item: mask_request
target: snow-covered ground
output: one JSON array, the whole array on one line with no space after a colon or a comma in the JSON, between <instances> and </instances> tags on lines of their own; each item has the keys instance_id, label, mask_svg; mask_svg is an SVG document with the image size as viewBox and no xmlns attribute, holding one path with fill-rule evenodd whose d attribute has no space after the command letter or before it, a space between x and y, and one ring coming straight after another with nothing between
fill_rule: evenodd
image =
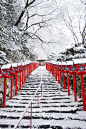
<instances>
[{"instance_id":1,"label":"snow-covered ground","mask_svg":"<svg viewBox=\"0 0 86 129\"><path fill-rule=\"evenodd\" d=\"M19 93L15 96L14 96L12 100L8 100L6 103L6 108L0 108L0 128L3 129L10 129L14 128L14 124L15 125L19 122L19 118L21 118L24 113L26 108L29 107L23 118L20 123L18 128L23 129L29 129L30 127L30 113L31 109L30 108L30 104L28 107L28 105L33 97L34 94L38 87L39 87L38 93L39 95L39 109L38 106L38 95L36 94L32 103L32 129L79 129L86 129L86 112L84 111L83 110L83 105L82 101L78 100L78 102L74 102L74 97L72 93L72 91L70 96L68 96L67 89L65 90L62 88L60 86L55 80L52 76L48 71L46 71L45 67L44 67L41 66L34 71L33 71L26 81L24 85L22 86L22 90L18 92ZM41 82L42 84L42 97L41 94Z\"/></svg>"}]
</instances>

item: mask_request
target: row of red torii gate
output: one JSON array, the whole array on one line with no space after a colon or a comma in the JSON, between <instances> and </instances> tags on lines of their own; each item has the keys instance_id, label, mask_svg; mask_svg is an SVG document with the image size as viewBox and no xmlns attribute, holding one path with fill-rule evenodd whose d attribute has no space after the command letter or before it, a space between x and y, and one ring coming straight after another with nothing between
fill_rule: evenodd
<instances>
[{"instance_id":1,"label":"row of red torii gate","mask_svg":"<svg viewBox=\"0 0 86 129\"><path fill-rule=\"evenodd\" d=\"M0 68L0 78L4 78L4 82L3 93L3 98L2 102L3 100L2 105L4 109L6 105L6 99L7 85L7 79L11 79L11 81L10 84L11 82L10 89L10 99L12 99L13 95L13 81L15 81L15 95L17 95L18 85L18 81L19 83L19 90L21 90L21 87L25 82L28 77L31 73L33 71L37 68L38 68L39 64L36 62L23 62L21 66L21 63L17 63L9 64L2 66L2 68ZM13 80L14 78L13 77L15 76L15 80ZM19 79L18 77L19 74Z\"/></svg>"},{"instance_id":2,"label":"row of red torii gate","mask_svg":"<svg viewBox=\"0 0 86 129\"><path fill-rule=\"evenodd\" d=\"M76 86L75 75L77 75L81 77L81 87L82 91L83 107L84 111L86 111L86 88L85 90L83 75L85 75L86 73L86 59L76 59L72 61L62 62L53 63L51 62L47 62L45 63L46 67L47 70L52 73L52 74L56 80L61 86L62 88L62 83L65 90L66 89L65 82L65 74L67 77L67 82L68 96L70 96L70 91L69 78L69 74L72 74L73 75L73 79L74 93L75 102L77 101L77 97ZM3 65L1 69L0 67L0 78L4 78L4 82L3 97L3 108L5 108L6 102L6 96L7 82L7 78L10 78L11 79L10 92L10 99L12 99L13 93L13 78L14 74L16 78L15 81L15 95L17 95L18 85L18 74L20 75L19 78L19 90L21 90L21 85L23 85L28 77L32 71L34 71L37 67L38 69L39 63L37 62L24 62L24 64L23 62L21 66L20 62L18 65L18 63L8 64L4 66Z\"/></svg>"},{"instance_id":3,"label":"row of red torii gate","mask_svg":"<svg viewBox=\"0 0 86 129\"><path fill-rule=\"evenodd\" d=\"M68 92L68 96L70 96L70 90L69 79L69 75L71 74L73 75L73 79L74 93L75 103L77 100L76 84L75 75L76 75L80 76L81 80L81 88L82 92L83 106L83 110L86 111L86 87L84 86L84 82L83 75L86 75L86 59L74 59L73 61L61 62L54 63L50 62L46 62L46 69L51 72L54 77L58 82L61 86L62 88L62 83L65 90L66 89L65 84L65 73L67 77L67 84Z\"/></svg>"}]
</instances>

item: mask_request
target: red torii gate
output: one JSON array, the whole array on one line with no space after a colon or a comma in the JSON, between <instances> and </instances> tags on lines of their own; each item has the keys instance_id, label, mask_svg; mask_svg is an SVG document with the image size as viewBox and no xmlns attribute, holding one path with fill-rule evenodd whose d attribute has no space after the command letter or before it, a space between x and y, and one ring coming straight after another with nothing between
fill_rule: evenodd
<instances>
[{"instance_id":1,"label":"red torii gate","mask_svg":"<svg viewBox=\"0 0 86 129\"><path fill-rule=\"evenodd\" d=\"M80 75L81 79L81 86L82 92L83 106L85 112L86 110L86 96L85 91L84 82L83 75L85 75L86 73L86 59L74 59L73 62L73 68L77 68L72 71L76 73L73 74L78 75ZM74 84L76 87L75 82L75 78L74 80ZM75 96L76 98L76 94L75 92ZM75 91L76 93L76 90Z\"/></svg>"},{"instance_id":2,"label":"red torii gate","mask_svg":"<svg viewBox=\"0 0 86 129\"><path fill-rule=\"evenodd\" d=\"M68 61L64 63L65 62L57 62L56 64L54 63L55 64L48 62L46 62L46 69L51 72L54 77L55 77L55 78L57 82L57 73L56 75L57 71L58 71L58 84L59 82L62 88L62 74L61 74L63 71L63 76L64 90L65 88L65 73L67 73L67 79L68 91L68 95L70 95L70 91L69 80L69 74L73 74L73 78L74 92L75 102L77 101L76 88L75 79L75 75L80 75L81 79L82 94L83 104L83 108L85 112L86 110L86 106L85 91L84 84L83 75L85 75L86 73L86 59L76 59L72 61ZM59 72L60 70L60 74L59 76ZM56 72L54 72L55 70Z\"/></svg>"},{"instance_id":3,"label":"red torii gate","mask_svg":"<svg viewBox=\"0 0 86 129\"><path fill-rule=\"evenodd\" d=\"M20 73L20 78L19 82L20 80L20 85L19 90L21 90L21 72L22 74L22 86L23 84L26 80L32 71L36 69L37 68L39 64L37 62L25 63L24 61L24 64L18 66L18 64L17 63L13 64L9 64L8 66L8 64L2 67L2 70L0 67L0 74L1 74L0 78L4 78L4 84L3 99L3 108L5 108L6 102L6 90L7 86L6 81L7 83L7 78L11 78L11 82L10 93L10 99L12 99L12 98L13 94L12 96L13 88L13 75L15 75L16 76L15 89L15 96L17 93L17 82L18 78L17 78L17 74Z\"/></svg>"}]
</instances>

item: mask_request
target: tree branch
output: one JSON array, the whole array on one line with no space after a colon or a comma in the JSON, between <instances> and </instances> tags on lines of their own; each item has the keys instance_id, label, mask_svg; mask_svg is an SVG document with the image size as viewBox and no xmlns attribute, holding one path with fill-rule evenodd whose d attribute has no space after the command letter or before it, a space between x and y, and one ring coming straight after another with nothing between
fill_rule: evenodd
<instances>
[{"instance_id":1,"label":"tree branch","mask_svg":"<svg viewBox=\"0 0 86 129\"><path fill-rule=\"evenodd\" d=\"M28 4L28 0L27 1L27 2L24 9L23 10L20 15L18 19L15 24L16 27L20 22L20 21L24 14L26 9L28 8L26 7L28 7L36 1L37 0L34 0Z\"/></svg>"},{"instance_id":2,"label":"tree branch","mask_svg":"<svg viewBox=\"0 0 86 129\"><path fill-rule=\"evenodd\" d=\"M85 3L81 0L80 1L85 5L86 4L86 3Z\"/></svg>"}]
</instances>

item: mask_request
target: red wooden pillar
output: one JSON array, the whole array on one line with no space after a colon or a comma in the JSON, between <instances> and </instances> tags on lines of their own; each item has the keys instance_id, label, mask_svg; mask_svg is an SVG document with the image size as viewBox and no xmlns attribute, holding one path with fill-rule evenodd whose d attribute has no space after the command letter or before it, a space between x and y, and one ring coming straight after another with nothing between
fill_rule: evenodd
<instances>
[{"instance_id":1,"label":"red wooden pillar","mask_svg":"<svg viewBox=\"0 0 86 129\"><path fill-rule=\"evenodd\" d=\"M26 80L26 65L25 67L25 75L24 84Z\"/></svg>"},{"instance_id":2,"label":"red wooden pillar","mask_svg":"<svg viewBox=\"0 0 86 129\"><path fill-rule=\"evenodd\" d=\"M24 77L23 73L24 71L22 69L22 86L23 84L23 75Z\"/></svg>"},{"instance_id":3,"label":"red wooden pillar","mask_svg":"<svg viewBox=\"0 0 86 129\"><path fill-rule=\"evenodd\" d=\"M62 79L61 72L61 68L60 71L60 84L62 88Z\"/></svg>"},{"instance_id":4,"label":"red wooden pillar","mask_svg":"<svg viewBox=\"0 0 86 129\"><path fill-rule=\"evenodd\" d=\"M77 100L76 89L76 85L75 78L75 74L73 74L73 79L74 91L75 103Z\"/></svg>"},{"instance_id":5,"label":"red wooden pillar","mask_svg":"<svg viewBox=\"0 0 86 129\"><path fill-rule=\"evenodd\" d=\"M53 65L53 76L55 79L55 65Z\"/></svg>"},{"instance_id":6,"label":"red wooden pillar","mask_svg":"<svg viewBox=\"0 0 86 129\"><path fill-rule=\"evenodd\" d=\"M52 69L51 74L53 74L53 66L51 64L51 71Z\"/></svg>"},{"instance_id":7,"label":"red wooden pillar","mask_svg":"<svg viewBox=\"0 0 86 129\"><path fill-rule=\"evenodd\" d=\"M15 88L15 96L17 93L17 74L16 72L16 77Z\"/></svg>"},{"instance_id":8,"label":"red wooden pillar","mask_svg":"<svg viewBox=\"0 0 86 129\"><path fill-rule=\"evenodd\" d=\"M30 65L28 68L28 77L30 74Z\"/></svg>"},{"instance_id":9,"label":"red wooden pillar","mask_svg":"<svg viewBox=\"0 0 86 129\"><path fill-rule=\"evenodd\" d=\"M4 80L4 86L3 99L3 108L5 108L6 100L6 85L7 77L5 75Z\"/></svg>"},{"instance_id":10,"label":"red wooden pillar","mask_svg":"<svg viewBox=\"0 0 86 129\"><path fill-rule=\"evenodd\" d=\"M23 84L25 81L25 68L24 66L23 77Z\"/></svg>"},{"instance_id":11,"label":"red wooden pillar","mask_svg":"<svg viewBox=\"0 0 86 129\"><path fill-rule=\"evenodd\" d=\"M27 71L27 78L29 75L29 66L28 64Z\"/></svg>"},{"instance_id":12,"label":"red wooden pillar","mask_svg":"<svg viewBox=\"0 0 86 129\"><path fill-rule=\"evenodd\" d=\"M10 95L10 99L12 99L13 87L13 73L11 76L11 90Z\"/></svg>"},{"instance_id":13,"label":"red wooden pillar","mask_svg":"<svg viewBox=\"0 0 86 129\"><path fill-rule=\"evenodd\" d=\"M63 79L64 85L64 89L66 89L65 86L65 74L63 70Z\"/></svg>"},{"instance_id":14,"label":"red wooden pillar","mask_svg":"<svg viewBox=\"0 0 86 129\"><path fill-rule=\"evenodd\" d=\"M27 64L26 71L26 80L28 77L28 66Z\"/></svg>"},{"instance_id":15,"label":"red wooden pillar","mask_svg":"<svg viewBox=\"0 0 86 129\"><path fill-rule=\"evenodd\" d=\"M59 68L58 71L58 83L60 83L59 76Z\"/></svg>"},{"instance_id":16,"label":"red wooden pillar","mask_svg":"<svg viewBox=\"0 0 86 129\"><path fill-rule=\"evenodd\" d=\"M68 96L70 96L70 92L69 81L69 73L67 71L67 79L68 91Z\"/></svg>"},{"instance_id":17,"label":"red wooden pillar","mask_svg":"<svg viewBox=\"0 0 86 129\"><path fill-rule=\"evenodd\" d=\"M20 86L19 90L21 90L21 71L20 74Z\"/></svg>"},{"instance_id":18,"label":"red wooden pillar","mask_svg":"<svg viewBox=\"0 0 86 129\"><path fill-rule=\"evenodd\" d=\"M83 103L83 107L84 111L86 111L86 107L85 96L85 92L84 85L83 74L81 74L81 83L82 93Z\"/></svg>"},{"instance_id":19,"label":"red wooden pillar","mask_svg":"<svg viewBox=\"0 0 86 129\"><path fill-rule=\"evenodd\" d=\"M56 82L57 80L57 65L56 67Z\"/></svg>"},{"instance_id":20,"label":"red wooden pillar","mask_svg":"<svg viewBox=\"0 0 86 129\"><path fill-rule=\"evenodd\" d=\"M27 78L27 66L25 69L25 82Z\"/></svg>"},{"instance_id":21,"label":"red wooden pillar","mask_svg":"<svg viewBox=\"0 0 86 129\"><path fill-rule=\"evenodd\" d=\"M57 75L56 77L57 73L57 69L55 64L55 79L57 82Z\"/></svg>"}]
</instances>

